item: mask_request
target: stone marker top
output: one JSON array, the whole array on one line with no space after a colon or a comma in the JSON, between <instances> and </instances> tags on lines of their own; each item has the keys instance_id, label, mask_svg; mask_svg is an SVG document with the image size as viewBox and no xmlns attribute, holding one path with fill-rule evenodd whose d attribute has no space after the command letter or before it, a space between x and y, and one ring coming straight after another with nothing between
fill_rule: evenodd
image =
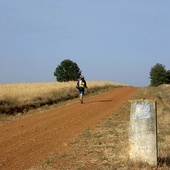
<instances>
[{"instance_id":1,"label":"stone marker top","mask_svg":"<svg viewBox=\"0 0 170 170\"><path fill-rule=\"evenodd\" d=\"M144 98L141 99L129 100L129 102L153 102L153 100L149 100ZM156 102L156 101L155 100L155 102Z\"/></svg>"}]
</instances>

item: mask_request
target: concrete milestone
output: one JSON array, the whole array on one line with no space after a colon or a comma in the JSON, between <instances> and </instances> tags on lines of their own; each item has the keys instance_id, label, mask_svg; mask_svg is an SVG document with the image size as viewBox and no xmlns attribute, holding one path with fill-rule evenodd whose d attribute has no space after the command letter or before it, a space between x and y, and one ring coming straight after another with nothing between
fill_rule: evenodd
<instances>
[{"instance_id":1,"label":"concrete milestone","mask_svg":"<svg viewBox=\"0 0 170 170\"><path fill-rule=\"evenodd\" d=\"M129 145L130 149L129 152L129 156L131 160L145 162L151 165L157 165L157 149L158 151L157 144L157 115L156 102L151 100L141 99L137 100L131 100L130 124L129 135Z\"/></svg>"}]
</instances>

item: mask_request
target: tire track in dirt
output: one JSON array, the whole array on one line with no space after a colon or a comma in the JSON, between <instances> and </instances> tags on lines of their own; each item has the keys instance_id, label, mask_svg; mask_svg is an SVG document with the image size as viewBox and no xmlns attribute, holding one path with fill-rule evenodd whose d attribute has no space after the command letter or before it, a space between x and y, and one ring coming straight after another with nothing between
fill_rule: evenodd
<instances>
[{"instance_id":1,"label":"tire track in dirt","mask_svg":"<svg viewBox=\"0 0 170 170\"><path fill-rule=\"evenodd\" d=\"M91 127L97 123L101 120L112 114L113 110L117 109L119 107L125 102L129 99L129 97L139 88L131 87L122 87L124 88L119 88L106 92L100 94L89 98L85 98L83 105L78 102L66 105L47 111L36 114L5 124L0 124L0 170L23 170L42 163L43 158L52 154L61 152L66 149L64 143L74 138L77 134L81 132L85 129Z\"/></svg>"}]
</instances>

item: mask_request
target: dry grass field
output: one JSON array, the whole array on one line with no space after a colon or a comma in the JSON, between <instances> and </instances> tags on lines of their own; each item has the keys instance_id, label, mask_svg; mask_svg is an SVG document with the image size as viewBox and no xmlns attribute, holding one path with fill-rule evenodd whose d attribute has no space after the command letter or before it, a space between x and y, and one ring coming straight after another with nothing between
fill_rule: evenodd
<instances>
[{"instance_id":1,"label":"dry grass field","mask_svg":"<svg viewBox=\"0 0 170 170\"><path fill-rule=\"evenodd\" d=\"M61 101L64 101L75 98L79 95L78 94L76 87L76 82L71 81L73 82L58 82L36 83L31 83L9 84L0 84L0 114L9 114L14 115L18 113L23 113L27 112L32 109L38 108L44 106L53 105L51 104L57 103ZM87 84L89 88L88 89L88 94L94 93L97 91L107 89L111 87L115 87L124 86L123 84L119 83L115 83L104 81L99 82L95 81L88 81Z\"/></svg>"}]
</instances>

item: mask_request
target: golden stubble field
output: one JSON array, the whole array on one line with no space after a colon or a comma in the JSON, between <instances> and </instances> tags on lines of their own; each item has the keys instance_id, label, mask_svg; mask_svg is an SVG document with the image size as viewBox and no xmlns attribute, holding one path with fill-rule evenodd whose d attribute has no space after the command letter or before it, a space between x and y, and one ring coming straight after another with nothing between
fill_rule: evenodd
<instances>
[{"instance_id":1,"label":"golden stubble field","mask_svg":"<svg viewBox=\"0 0 170 170\"><path fill-rule=\"evenodd\" d=\"M14 115L20 113L25 113L32 109L39 108L43 106L47 107L47 106L63 101L69 100L77 97L78 93L76 87L76 82L72 81L70 82L58 82L36 83L30 83L8 84L0 84L0 113ZM99 81L101 82L93 81L89 81L88 83L87 81L88 89L88 94L97 92L97 91L106 89L112 87L126 86L124 84L105 81Z\"/></svg>"}]
</instances>

